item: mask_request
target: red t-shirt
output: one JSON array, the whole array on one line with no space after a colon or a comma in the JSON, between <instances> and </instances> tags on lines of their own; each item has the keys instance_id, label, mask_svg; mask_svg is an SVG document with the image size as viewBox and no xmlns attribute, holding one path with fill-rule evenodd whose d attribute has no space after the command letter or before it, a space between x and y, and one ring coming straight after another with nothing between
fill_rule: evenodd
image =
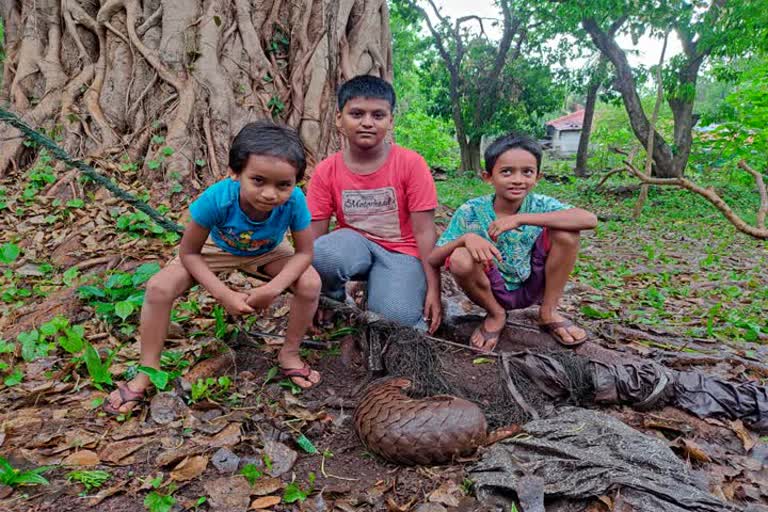
<instances>
[{"instance_id":1,"label":"red t-shirt","mask_svg":"<svg viewBox=\"0 0 768 512\"><path fill-rule=\"evenodd\" d=\"M424 159L415 152L393 144L385 162L380 168L369 174L362 175L352 172L345 164L342 152L335 153L318 164L309 182L307 198L313 221L329 219L333 214L337 218L338 228L351 228L388 250L419 257L419 253L410 218L410 212L434 210L437 206L437 194L433 178Z\"/></svg>"}]
</instances>

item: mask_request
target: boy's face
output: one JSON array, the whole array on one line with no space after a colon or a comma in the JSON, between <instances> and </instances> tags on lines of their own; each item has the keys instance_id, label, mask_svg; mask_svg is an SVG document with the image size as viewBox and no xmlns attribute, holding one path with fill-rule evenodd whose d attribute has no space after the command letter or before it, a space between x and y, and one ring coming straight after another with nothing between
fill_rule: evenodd
<instances>
[{"instance_id":1,"label":"boy's face","mask_svg":"<svg viewBox=\"0 0 768 512\"><path fill-rule=\"evenodd\" d=\"M232 174L232 179L240 182L240 206L249 217L256 218L264 218L276 207L286 202L290 198L296 183L296 169L290 162L276 157L251 154L239 175Z\"/></svg>"},{"instance_id":2,"label":"boy's face","mask_svg":"<svg viewBox=\"0 0 768 512\"><path fill-rule=\"evenodd\" d=\"M358 97L347 101L341 112L336 113L336 126L351 144L361 149L370 149L382 144L387 134L393 125L393 118L389 102L382 99Z\"/></svg>"},{"instance_id":3,"label":"boy's face","mask_svg":"<svg viewBox=\"0 0 768 512\"><path fill-rule=\"evenodd\" d=\"M490 174L483 172L483 179L496 189L496 196L511 202L520 202L534 187L540 178L537 168L537 162L535 156L524 149L514 148L506 151L499 156Z\"/></svg>"}]
</instances>

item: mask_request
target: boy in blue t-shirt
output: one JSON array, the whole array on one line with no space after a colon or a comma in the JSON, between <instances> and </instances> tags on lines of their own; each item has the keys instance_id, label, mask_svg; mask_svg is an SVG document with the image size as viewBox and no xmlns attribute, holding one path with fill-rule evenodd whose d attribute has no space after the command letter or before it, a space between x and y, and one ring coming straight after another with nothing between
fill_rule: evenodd
<instances>
[{"instance_id":1,"label":"boy in blue t-shirt","mask_svg":"<svg viewBox=\"0 0 768 512\"><path fill-rule=\"evenodd\" d=\"M310 229L311 217L304 195L295 184L303 178L306 167L304 146L295 130L264 121L247 124L235 138L229 153L229 177L209 187L190 206L191 217L180 243L179 255L147 283L139 330L141 342L140 365L158 369L174 300L196 283L200 284L235 317L268 307L278 295L290 287L293 294L284 344L278 356L281 373L305 389L320 382L320 375L300 359L299 347L317 308L321 285L319 275L311 266L313 251L313 237ZM147 375L139 373L132 381L120 384L104 403L104 409L111 414L125 414L142 401L150 382ZM216 272L235 270L258 271L273 277L269 282L246 293L231 289L217 277ZM290 228L296 250L284 237Z\"/></svg>"},{"instance_id":2,"label":"boy in blue t-shirt","mask_svg":"<svg viewBox=\"0 0 768 512\"><path fill-rule=\"evenodd\" d=\"M495 140L485 152L485 170L482 178L494 187L496 193L472 199L456 210L446 231L442 234L429 258L429 263L436 267L446 265L469 298L489 312L470 338L471 345L486 350L494 348L505 325L507 310L523 308L539 302L539 327L565 346L574 347L584 342L588 336L585 330L558 314L558 305L578 255L580 230L595 228L597 217L588 211L570 206L548 196L530 193L540 178L542 151L538 143L529 137L510 134Z\"/></svg>"}]
</instances>

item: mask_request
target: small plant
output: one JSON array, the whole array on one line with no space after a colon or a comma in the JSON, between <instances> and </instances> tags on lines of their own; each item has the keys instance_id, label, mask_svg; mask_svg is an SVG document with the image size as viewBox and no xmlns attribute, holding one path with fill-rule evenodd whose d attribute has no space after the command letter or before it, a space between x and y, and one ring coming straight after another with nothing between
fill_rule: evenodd
<instances>
[{"instance_id":1,"label":"small plant","mask_svg":"<svg viewBox=\"0 0 768 512\"><path fill-rule=\"evenodd\" d=\"M226 376L222 376L217 378L210 377L205 379L198 379L191 387L191 398L192 402L196 402L205 399L213 401L220 401L226 399L232 384L232 379Z\"/></svg>"},{"instance_id":2,"label":"small plant","mask_svg":"<svg viewBox=\"0 0 768 512\"><path fill-rule=\"evenodd\" d=\"M51 469L51 466L45 466L26 471L22 471L13 467L5 458L0 457L0 484L15 488L15 487L29 485L49 485L48 481L41 474Z\"/></svg>"},{"instance_id":3,"label":"small plant","mask_svg":"<svg viewBox=\"0 0 768 512\"><path fill-rule=\"evenodd\" d=\"M35 165L27 174L27 183L22 193L22 197L25 201L30 202L34 200L38 195L38 193L48 185L55 182L56 178L53 167L50 164L52 159L45 149L41 149L39 155L38 159Z\"/></svg>"},{"instance_id":4,"label":"small plant","mask_svg":"<svg viewBox=\"0 0 768 512\"><path fill-rule=\"evenodd\" d=\"M145 213L140 210L135 212L122 214L117 217L116 226L118 230L130 233L132 235L137 237L141 235L159 235L164 234L166 230L157 224Z\"/></svg>"},{"instance_id":5,"label":"small plant","mask_svg":"<svg viewBox=\"0 0 768 512\"><path fill-rule=\"evenodd\" d=\"M128 320L142 305L144 297L144 291L138 288L161 269L158 263L140 265L133 273L117 272L109 276L102 286L86 285L78 288L79 296L93 306L96 313L108 322L113 324L120 323L125 327Z\"/></svg>"},{"instance_id":6,"label":"small plant","mask_svg":"<svg viewBox=\"0 0 768 512\"><path fill-rule=\"evenodd\" d=\"M85 493L89 493L93 490L97 489L102 486L105 482L111 478L111 474L106 471L100 470L77 470L71 472L67 475L67 479L71 482L76 482L82 484L85 489Z\"/></svg>"},{"instance_id":7,"label":"small plant","mask_svg":"<svg viewBox=\"0 0 768 512\"><path fill-rule=\"evenodd\" d=\"M0 264L9 265L15 261L19 256L21 251L18 245L14 243L9 242L0 246Z\"/></svg>"},{"instance_id":8,"label":"small plant","mask_svg":"<svg viewBox=\"0 0 768 512\"><path fill-rule=\"evenodd\" d=\"M113 358L118 351L109 351L106 357L103 361L100 355L92 345L86 342L84 358L89 375L94 386L99 390L103 390L103 385L111 386L113 384L111 374L109 370Z\"/></svg>"},{"instance_id":9,"label":"small plant","mask_svg":"<svg viewBox=\"0 0 768 512\"><path fill-rule=\"evenodd\" d=\"M283 495L283 501L286 503L293 503L297 501L305 501L310 494L314 491L314 486L316 478L316 473L310 472L308 476L308 488L301 488L296 482L291 482L285 487Z\"/></svg>"},{"instance_id":10,"label":"small plant","mask_svg":"<svg viewBox=\"0 0 768 512\"><path fill-rule=\"evenodd\" d=\"M263 473L258 469L256 465L249 463L244 466L240 471L240 474L245 477L252 487L256 481L263 476Z\"/></svg>"},{"instance_id":11,"label":"small plant","mask_svg":"<svg viewBox=\"0 0 768 512\"><path fill-rule=\"evenodd\" d=\"M172 495L177 489L176 485L172 483L167 488L165 492L160 492L159 490L162 484L162 477L159 477L152 480L151 483L154 490L147 495L143 503L146 508L149 512L170 512L173 507L176 503L176 499Z\"/></svg>"}]
</instances>

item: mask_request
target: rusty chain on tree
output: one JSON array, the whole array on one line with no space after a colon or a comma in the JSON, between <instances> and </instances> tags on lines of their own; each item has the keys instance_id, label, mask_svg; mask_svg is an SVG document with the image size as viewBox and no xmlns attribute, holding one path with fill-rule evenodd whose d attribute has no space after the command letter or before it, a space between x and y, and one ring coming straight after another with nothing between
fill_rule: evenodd
<instances>
[{"instance_id":1,"label":"rusty chain on tree","mask_svg":"<svg viewBox=\"0 0 768 512\"><path fill-rule=\"evenodd\" d=\"M74 159L62 148L55 143L52 139L28 125L14 113L0 106L0 120L9 124L21 131L25 136L41 146L47 149L57 158L70 167L74 167L91 179L108 190L115 196L146 214L155 222L166 230L181 234L185 230L182 226L169 219L145 202L121 188L109 178L103 175L83 161Z\"/></svg>"}]
</instances>

